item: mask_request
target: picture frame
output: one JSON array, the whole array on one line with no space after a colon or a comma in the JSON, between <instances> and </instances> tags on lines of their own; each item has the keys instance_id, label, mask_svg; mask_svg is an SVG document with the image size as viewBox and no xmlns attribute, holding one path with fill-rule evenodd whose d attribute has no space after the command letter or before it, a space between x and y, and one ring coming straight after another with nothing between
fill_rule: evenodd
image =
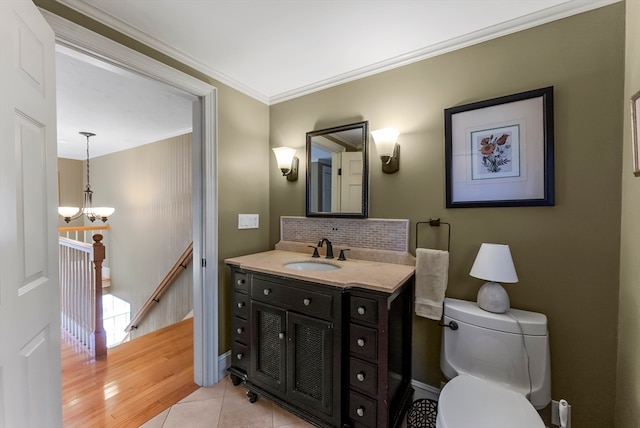
<instances>
[{"instance_id":1,"label":"picture frame","mask_svg":"<svg viewBox=\"0 0 640 428\"><path fill-rule=\"evenodd\" d=\"M631 97L631 119L632 143L633 173L635 177L640 177L640 148L639 150L640 142L640 90Z\"/></svg>"},{"instance_id":2,"label":"picture frame","mask_svg":"<svg viewBox=\"0 0 640 428\"><path fill-rule=\"evenodd\" d=\"M554 141L553 86L528 91L445 109L445 157L446 179L446 208L545 206L555 206L554 175Z\"/></svg>"}]
</instances>

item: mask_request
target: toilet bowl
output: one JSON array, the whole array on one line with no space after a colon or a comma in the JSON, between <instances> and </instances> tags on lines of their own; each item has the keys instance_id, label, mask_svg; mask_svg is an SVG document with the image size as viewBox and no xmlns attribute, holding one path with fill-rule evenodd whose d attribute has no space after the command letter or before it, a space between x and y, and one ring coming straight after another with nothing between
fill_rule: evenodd
<instances>
[{"instance_id":1,"label":"toilet bowl","mask_svg":"<svg viewBox=\"0 0 640 428\"><path fill-rule=\"evenodd\" d=\"M520 394L506 388L485 380L472 377L463 374L456 377L446 384L439 396L436 428L546 428L538 413L528 400Z\"/></svg>"}]
</instances>

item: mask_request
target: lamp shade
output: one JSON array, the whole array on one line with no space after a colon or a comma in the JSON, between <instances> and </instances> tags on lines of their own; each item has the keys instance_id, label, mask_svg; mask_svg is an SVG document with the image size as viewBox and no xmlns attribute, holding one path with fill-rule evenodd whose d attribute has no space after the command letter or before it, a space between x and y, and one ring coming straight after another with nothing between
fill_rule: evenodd
<instances>
[{"instance_id":1,"label":"lamp shade","mask_svg":"<svg viewBox=\"0 0 640 428\"><path fill-rule=\"evenodd\" d=\"M518 279L512 258L509 246L502 244L482 243L470 272L470 276L488 281L503 283L517 283Z\"/></svg>"},{"instance_id":2,"label":"lamp shade","mask_svg":"<svg viewBox=\"0 0 640 428\"><path fill-rule=\"evenodd\" d=\"M58 207L58 212L60 216L68 218L72 217L80 211L80 208L76 207L75 207L61 206L63 207Z\"/></svg>"},{"instance_id":3,"label":"lamp shade","mask_svg":"<svg viewBox=\"0 0 640 428\"><path fill-rule=\"evenodd\" d=\"M392 128L385 128L380 130L372 131L371 133L379 156L393 156L394 147L400 132Z\"/></svg>"},{"instance_id":4,"label":"lamp shade","mask_svg":"<svg viewBox=\"0 0 640 428\"><path fill-rule=\"evenodd\" d=\"M93 212L97 217L104 218L108 217L114 213L115 209L116 208L108 207L95 207L91 209Z\"/></svg>"},{"instance_id":5,"label":"lamp shade","mask_svg":"<svg viewBox=\"0 0 640 428\"><path fill-rule=\"evenodd\" d=\"M283 171L288 171L291 169L292 163L296 150L292 148L286 147L278 147L272 149L276 157L278 168Z\"/></svg>"}]
</instances>

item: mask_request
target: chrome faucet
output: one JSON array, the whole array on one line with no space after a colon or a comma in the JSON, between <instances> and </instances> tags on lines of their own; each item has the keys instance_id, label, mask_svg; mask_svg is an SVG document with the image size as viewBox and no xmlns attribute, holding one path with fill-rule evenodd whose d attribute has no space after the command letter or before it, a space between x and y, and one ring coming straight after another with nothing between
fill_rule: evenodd
<instances>
[{"instance_id":1,"label":"chrome faucet","mask_svg":"<svg viewBox=\"0 0 640 428\"><path fill-rule=\"evenodd\" d=\"M318 244L318 248L322 247L325 242L326 244L327 249L326 252L326 258L330 259L334 258L333 254L333 250L332 243L326 238L324 238L320 240Z\"/></svg>"}]
</instances>

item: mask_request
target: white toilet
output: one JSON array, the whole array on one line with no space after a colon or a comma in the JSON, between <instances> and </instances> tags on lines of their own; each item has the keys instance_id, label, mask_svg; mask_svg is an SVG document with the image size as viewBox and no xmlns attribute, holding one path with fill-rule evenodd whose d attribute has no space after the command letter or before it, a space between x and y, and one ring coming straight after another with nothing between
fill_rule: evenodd
<instances>
[{"instance_id":1,"label":"white toilet","mask_svg":"<svg viewBox=\"0 0 640 428\"><path fill-rule=\"evenodd\" d=\"M537 411L546 407L550 402L550 364L547 320L544 314L512 309L502 315L481 310L475 302L446 298L444 304L444 323L453 327L443 327L443 339L441 355L441 368L448 381L439 395L436 428L545 428L544 424Z\"/></svg>"}]
</instances>

